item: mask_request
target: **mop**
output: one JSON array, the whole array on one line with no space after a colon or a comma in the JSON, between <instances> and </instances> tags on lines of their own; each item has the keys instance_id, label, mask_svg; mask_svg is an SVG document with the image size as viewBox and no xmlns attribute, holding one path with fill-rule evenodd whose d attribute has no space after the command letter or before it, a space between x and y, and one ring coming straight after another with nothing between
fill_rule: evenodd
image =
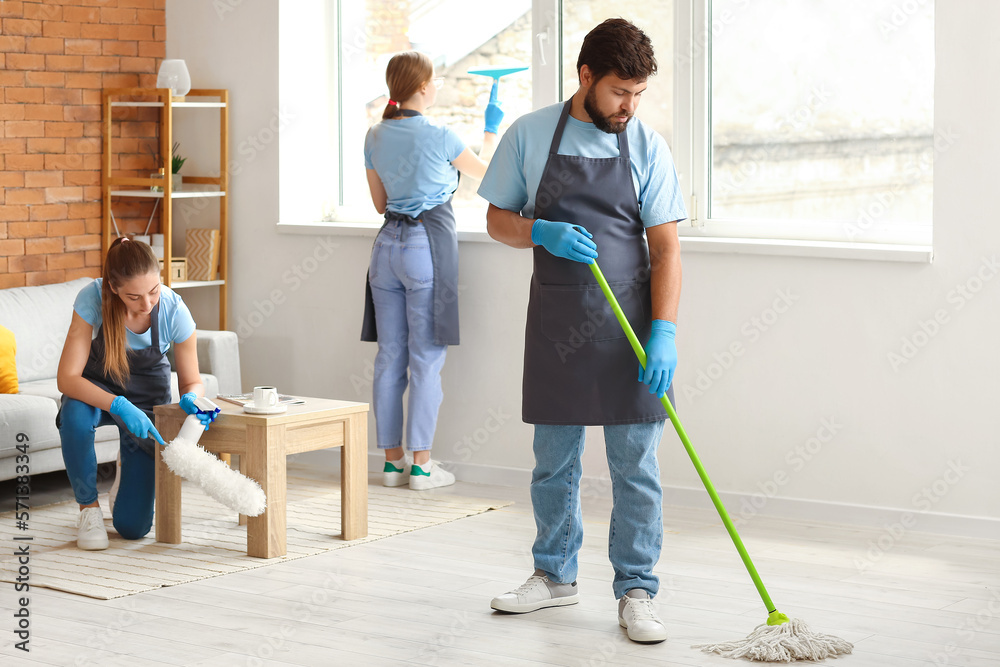
<instances>
[{"instance_id":1,"label":"mop","mask_svg":"<svg viewBox=\"0 0 1000 667\"><path fill-rule=\"evenodd\" d=\"M186 418L177 436L162 451L161 455L165 464L175 474L196 484L210 496L229 508L247 516L259 516L266 508L265 494L257 482L243 475L197 444L206 429L196 413ZM195 404L201 414L217 413L221 409L208 398L196 398Z\"/></svg>"},{"instance_id":2,"label":"mop","mask_svg":"<svg viewBox=\"0 0 1000 667\"><path fill-rule=\"evenodd\" d=\"M766 623L760 625L745 639L715 644L695 645L705 652L716 653L728 658L744 658L755 661L776 662L789 662L797 660L817 660L851 653L854 645L840 638L815 632L800 620L790 619L776 609L744 545L685 432L670 401L665 394L660 400L697 471L768 611ZM646 355L595 260L589 266L641 364L645 367Z\"/></svg>"}]
</instances>

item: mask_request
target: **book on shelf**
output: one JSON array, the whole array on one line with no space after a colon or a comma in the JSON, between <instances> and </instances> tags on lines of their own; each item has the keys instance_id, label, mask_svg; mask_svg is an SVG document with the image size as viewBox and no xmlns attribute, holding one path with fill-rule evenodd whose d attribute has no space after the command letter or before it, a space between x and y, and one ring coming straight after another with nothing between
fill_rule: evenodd
<instances>
[{"instance_id":1,"label":"book on shelf","mask_svg":"<svg viewBox=\"0 0 1000 667\"><path fill-rule=\"evenodd\" d=\"M251 405L254 403L254 397L252 392L250 393L236 394L218 395L216 398L242 406ZM306 404L304 400L300 398L288 395L279 395L277 404L296 405Z\"/></svg>"}]
</instances>

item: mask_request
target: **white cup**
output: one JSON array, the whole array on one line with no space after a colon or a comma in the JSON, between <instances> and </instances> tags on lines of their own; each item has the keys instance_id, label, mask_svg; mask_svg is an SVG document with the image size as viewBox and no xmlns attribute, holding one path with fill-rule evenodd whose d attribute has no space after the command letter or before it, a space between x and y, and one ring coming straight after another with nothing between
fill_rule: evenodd
<instances>
[{"instance_id":1,"label":"white cup","mask_svg":"<svg viewBox=\"0 0 1000 667\"><path fill-rule=\"evenodd\" d=\"M253 392L254 398L254 408L269 408L277 406L278 402L278 394L276 388L272 386L259 386L254 388Z\"/></svg>"}]
</instances>

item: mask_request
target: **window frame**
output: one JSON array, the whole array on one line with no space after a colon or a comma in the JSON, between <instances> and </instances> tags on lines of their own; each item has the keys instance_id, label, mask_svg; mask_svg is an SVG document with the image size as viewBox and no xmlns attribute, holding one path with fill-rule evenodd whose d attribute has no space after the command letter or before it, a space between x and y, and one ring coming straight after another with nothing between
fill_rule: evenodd
<instances>
[{"instance_id":1,"label":"window frame","mask_svg":"<svg viewBox=\"0 0 1000 667\"><path fill-rule=\"evenodd\" d=\"M933 258L932 244L933 222L926 226L913 222L877 222L865 230L863 241L854 242L844 234L845 221L800 219L754 219L711 218L707 215L711 194L712 142L711 131L711 44L713 36L721 33L725 26L724 22L711 23L711 0L675 0L674 127L673 153L684 198L688 206L689 219L680 224L679 234L701 250L762 253L767 245L774 246L772 254L798 254L793 249L798 248L807 256L856 257L907 261L928 262Z\"/></svg>"},{"instance_id":2,"label":"window frame","mask_svg":"<svg viewBox=\"0 0 1000 667\"><path fill-rule=\"evenodd\" d=\"M864 259L885 261L932 262L933 252L929 235L914 233L916 225L904 223L880 223L865 231L864 242L843 241L843 221L791 220L739 220L707 218L711 172L710 68L712 27L710 22L711 0L674 0L674 44L673 127L672 152L689 218L678 224L683 248L688 251ZM343 206L343 172L350 165L341 148L343 91L340 81L342 42L340 0L324 0L329 8L330 28L335 38L329 48L330 66L334 76L328 95L337 102L331 121L335 128L332 148L336 150L337 214L318 220L289 220L284 205L279 208L278 232L296 234L374 235L383 220L372 208ZM532 109L538 109L562 100L562 0L532 0ZM484 220L478 224L457 210L460 241L488 241ZM289 194L287 185L295 176L284 173L279 176L279 202Z\"/></svg>"}]
</instances>

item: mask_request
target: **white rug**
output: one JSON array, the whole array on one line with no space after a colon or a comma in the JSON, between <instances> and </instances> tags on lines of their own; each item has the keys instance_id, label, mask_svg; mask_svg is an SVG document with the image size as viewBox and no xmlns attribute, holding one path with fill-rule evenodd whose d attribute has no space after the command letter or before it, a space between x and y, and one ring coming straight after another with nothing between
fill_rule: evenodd
<instances>
[{"instance_id":1,"label":"white rug","mask_svg":"<svg viewBox=\"0 0 1000 667\"><path fill-rule=\"evenodd\" d=\"M31 509L28 530L17 530L15 512L0 513L0 544L4 544L4 554L0 561L0 581L15 583L20 565L10 553L21 544L30 545L29 584L101 599L112 599L145 591L274 564L381 539L390 536L467 517L511 504L449 495L443 490L416 492L404 487L369 486L369 536L348 543L340 538L340 487L335 480L290 475L287 481L287 556L270 559L253 558L246 555L246 527L237 525L237 516L193 485L185 482L182 495L182 545L155 543L155 526L143 540L125 541L113 530L105 494L99 498L111 542L107 551L82 551L75 547L78 505L72 501ZM32 541L14 541L15 536L31 536Z\"/></svg>"}]
</instances>

